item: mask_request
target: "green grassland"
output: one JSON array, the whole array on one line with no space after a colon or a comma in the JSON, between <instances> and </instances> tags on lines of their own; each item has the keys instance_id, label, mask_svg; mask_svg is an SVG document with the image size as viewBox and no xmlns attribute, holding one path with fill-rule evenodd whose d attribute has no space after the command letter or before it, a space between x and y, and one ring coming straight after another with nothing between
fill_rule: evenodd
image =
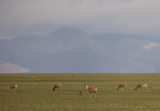
<instances>
[{"instance_id":1,"label":"green grassland","mask_svg":"<svg viewBox=\"0 0 160 111\"><path fill-rule=\"evenodd\" d=\"M72 77L72 74L64 74L0 74L0 111L160 111L160 74L101 74L75 74L76 78ZM97 94L97 98L94 98L94 95L88 93L84 86L84 82L89 86L96 86L98 89ZM147 92L144 88L137 91L134 90L138 83L147 83L148 85ZM117 90L118 85L124 82L128 84L127 89L122 90L118 91ZM63 84L62 88L56 89L54 93L52 90L55 83L61 83ZM18 89L12 90L10 89L10 85L14 83L18 85ZM79 92L82 91L83 96L79 98ZM31 76L37 76L34 78Z\"/></svg>"}]
</instances>

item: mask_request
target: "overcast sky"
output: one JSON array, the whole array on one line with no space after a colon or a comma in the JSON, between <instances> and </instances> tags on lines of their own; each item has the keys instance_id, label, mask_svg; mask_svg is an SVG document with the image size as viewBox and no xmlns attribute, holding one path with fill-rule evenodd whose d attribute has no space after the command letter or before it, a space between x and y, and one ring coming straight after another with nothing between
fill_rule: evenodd
<instances>
[{"instance_id":1,"label":"overcast sky","mask_svg":"<svg viewBox=\"0 0 160 111\"><path fill-rule=\"evenodd\" d=\"M150 37L159 38L160 34L160 0L0 0L0 38L9 39L21 35L41 35L41 34L45 35L52 32L60 27L74 27L79 28L85 31L90 34L109 33L124 33L129 34L140 35L146 37Z\"/></svg>"}]
</instances>

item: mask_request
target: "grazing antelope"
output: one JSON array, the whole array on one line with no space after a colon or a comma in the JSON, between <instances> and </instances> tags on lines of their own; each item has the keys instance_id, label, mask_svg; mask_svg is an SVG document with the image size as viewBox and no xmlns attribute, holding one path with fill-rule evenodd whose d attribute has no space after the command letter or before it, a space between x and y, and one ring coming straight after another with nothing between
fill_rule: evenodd
<instances>
[{"instance_id":1,"label":"grazing antelope","mask_svg":"<svg viewBox=\"0 0 160 111\"><path fill-rule=\"evenodd\" d=\"M140 85L139 83L135 89L135 91L139 88L140 89L141 88L145 88L147 91L147 84L145 83L141 83Z\"/></svg>"},{"instance_id":2,"label":"grazing antelope","mask_svg":"<svg viewBox=\"0 0 160 111\"><path fill-rule=\"evenodd\" d=\"M92 93L94 93L96 99L96 97L97 87L90 87L85 84L84 85L87 90L88 90L89 94Z\"/></svg>"},{"instance_id":3,"label":"grazing antelope","mask_svg":"<svg viewBox=\"0 0 160 111\"><path fill-rule=\"evenodd\" d=\"M122 89L127 87L127 84L126 83L123 83L119 84L119 85L117 89L118 92L119 90L120 89L124 90Z\"/></svg>"},{"instance_id":4,"label":"grazing antelope","mask_svg":"<svg viewBox=\"0 0 160 111\"><path fill-rule=\"evenodd\" d=\"M12 89L10 90L15 89L17 88L17 84L13 84L9 87Z\"/></svg>"},{"instance_id":5,"label":"grazing antelope","mask_svg":"<svg viewBox=\"0 0 160 111\"><path fill-rule=\"evenodd\" d=\"M53 92L56 88L61 88L62 86L62 84L60 83L56 84L55 84L53 88Z\"/></svg>"},{"instance_id":6,"label":"grazing antelope","mask_svg":"<svg viewBox=\"0 0 160 111\"><path fill-rule=\"evenodd\" d=\"M82 97L82 92L80 90L79 97Z\"/></svg>"}]
</instances>

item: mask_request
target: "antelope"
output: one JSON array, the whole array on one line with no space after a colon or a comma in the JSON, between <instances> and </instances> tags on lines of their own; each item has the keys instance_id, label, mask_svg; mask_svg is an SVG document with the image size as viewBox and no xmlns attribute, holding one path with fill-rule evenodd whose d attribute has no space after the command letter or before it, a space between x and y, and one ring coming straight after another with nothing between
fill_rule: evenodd
<instances>
[{"instance_id":1,"label":"antelope","mask_svg":"<svg viewBox=\"0 0 160 111\"><path fill-rule=\"evenodd\" d=\"M122 89L127 87L127 84L126 83L123 83L119 84L119 85L117 89L118 92L119 90L120 89L124 90Z\"/></svg>"},{"instance_id":2,"label":"antelope","mask_svg":"<svg viewBox=\"0 0 160 111\"><path fill-rule=\"evenodd\" d=\"M75 74L74 74L71 76L75 78Z\"/></svg>"},{"instance_id":3,"label":"antelope","mask_svg":"<svg viewBox=\"0 0 160 111\"><path fill-rule=\"evenodd\" d=\"M145 83L141 83L140 85L139 83L135 89L135 91L139 88L140 89L141 88L145 88L147 91L147 84Z\"/></svg>"},{"instance_id":4,"label":"antelope","mask_svg":"<svg viewBox=\"0 0 160 111\"><path fill-rule=\"evenodd\" d=\"M17 88L17 84L13 84L9 87L12 89L10 90L15 89Z\"/></svg>"},{"instance_id":5,"label":"antelope","mask_svg":"<svg viewBox=\"0 0 160 111\"><path fill-rule=\"evenodd\" d=\"M60 83L56 84L55 84L53 88L53 92L56 88L61 88L62 86L62 84Z\"/></svg>"},{"instance_id":6,"label":"antelope","mask_svg":"<svg viewBox=\"0 0 160 111\"><path fill-rule=\"evenodd\" d=\"M89 94L94 93L96 99L96 97L97 87L90 87L85 84L84 85L87 90L88 90Z\"/></svg>"},{"instance_id":7,"label":"antelope","mask_svg":"<svg viewBox=\"0 0 160 111\"><path fill-rule=\"evenodd\" d=\"M79 95L79 97L82 97L82 92L80 90Z\"/></svg>"}]
</instances>

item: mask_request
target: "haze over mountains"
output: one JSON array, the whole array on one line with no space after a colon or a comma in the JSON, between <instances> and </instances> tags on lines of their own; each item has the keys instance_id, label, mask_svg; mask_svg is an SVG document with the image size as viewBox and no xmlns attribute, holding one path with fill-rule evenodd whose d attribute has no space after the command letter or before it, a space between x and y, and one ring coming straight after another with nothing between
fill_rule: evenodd
<instances>
[{"instance_id":1,"label":"haze over mountains","mask_svg":"<svg viewBox=\"0 0 160 111\"><path fill-rule=\"evenodd\" d=\"M0 40L0 72L12 72L14 73L18 72L41 73L151 73L160 72L160 49L159 51L160 45L160 40L153 40L147 39L143 37L139 37L134 35L119 34L115 33L109 34L89 35L84 31L79 29L73 28L61 28L51 33L46 36L20 36L15 38L11 40Z\"/></svg>"}]
</instances>

